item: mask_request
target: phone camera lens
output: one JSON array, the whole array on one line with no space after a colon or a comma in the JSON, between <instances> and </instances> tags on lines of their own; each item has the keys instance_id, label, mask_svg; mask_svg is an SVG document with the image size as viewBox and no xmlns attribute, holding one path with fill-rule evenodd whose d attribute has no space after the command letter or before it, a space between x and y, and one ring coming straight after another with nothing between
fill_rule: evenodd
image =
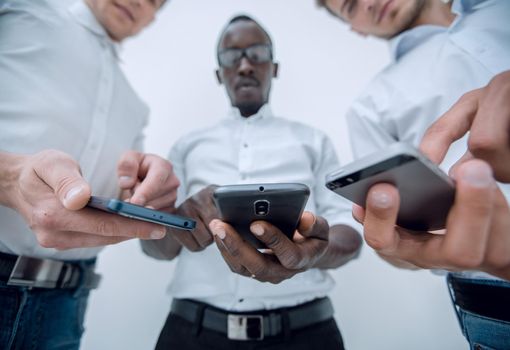
<instances>
[{"instance_id":1,"label":"phone camera lens","mask_svg":"<svg viewBox=\"0 0 510 350\"><path fill-rule=\"evenodd\" d=\"M266 200L259 200L254 202L254 210L256 215L259 216L264 216L268 215L269 211L269 202Z\"/></svg>"},{"instance_id":2,"label":"phone camera lens","mask_svg":"<svg viewBox=\"0 0 510 350\"><path fill-rule=\"evenodd\" d=\"M264 192L264 187L262 186L260 186L259 189L260 192Z\"/></svg>"},{"instance_id":3,"label":"phone camera lens","mask_svg":"<svg viewBox=\"0 0 510 350\"><path fill-rule=\"evenodd\" d=\"M183 225L186 227L188 227L189 224L186 220Z\"/></svg>"}]
</instances>

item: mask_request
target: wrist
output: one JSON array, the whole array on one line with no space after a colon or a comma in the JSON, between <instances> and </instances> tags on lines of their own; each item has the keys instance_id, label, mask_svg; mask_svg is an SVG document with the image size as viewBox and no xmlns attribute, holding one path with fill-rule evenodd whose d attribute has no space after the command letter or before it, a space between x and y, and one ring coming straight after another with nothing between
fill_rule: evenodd
<instances>
[{"instance_id":1,"label":"wrist","mask_svg":"<svg viewBox=\"0 0 510 350\"><path fill-rule=\"evenodd\" d=\"M23 163L24 156L4 152L0 152L0 205L6 206L12 208L15 206L18 185Z\"/></svg>"}]
</instances>

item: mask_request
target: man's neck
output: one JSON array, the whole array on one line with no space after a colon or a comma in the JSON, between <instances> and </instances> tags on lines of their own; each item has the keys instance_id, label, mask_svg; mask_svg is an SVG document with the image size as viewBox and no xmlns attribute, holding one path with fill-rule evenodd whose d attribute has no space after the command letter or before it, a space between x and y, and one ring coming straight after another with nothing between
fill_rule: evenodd
<instances>
[{"instance_id":1,"label":"man's neck","mask_svg":"<svg viewBox=\"0 0 510 350\"><path fill-rule=\"evenodd\" d=\"M424 6L420 14L417 18L412 24L410 28L412 28L423 25L435 25L440 26L449 27L454 20L456 15L451 12L451 2L445 3L440 0L428 0Z\"/></svg>"}]
</instances>

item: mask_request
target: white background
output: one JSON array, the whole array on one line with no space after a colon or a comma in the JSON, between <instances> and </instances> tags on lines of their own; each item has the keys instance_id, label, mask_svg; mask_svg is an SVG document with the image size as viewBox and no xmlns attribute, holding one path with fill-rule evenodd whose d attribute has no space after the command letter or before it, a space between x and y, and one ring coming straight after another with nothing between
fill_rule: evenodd
<instances>
[{"instance_id":1,"label":"white background","mask_svg":"<svg viewBox=\"0 0 510 350\"><path fill-rule=\"evenodd\" d=\"M223 87L217 85L214 76L216 39L223 26L234 14L245 13L258 18L274 38L276 58L280 63L280 78L273 82L272 99L273 111L278 115L310 124L327 132L333 140L343 163L352 160L343 116L349 104L374 75L389 62L387 43L371 39L364 39L350 32L347 26L332 18L323 10L316 9L313 0L173 0L160 11L157 22L139 36L125 43L122 55L125 72L136 89L152 109L151 121L146 131L146 151L165 156L178 137L198 127L215 123L226 114L228 103ZM338 283L331 295L336 311L336 316L348 350L381 349L468 349L467 344L461 335L443 278L426 271L416 272L398 270L386 264L366 246L358 259L332 273ZM104 278L101 288L92 294L86 319L86 331L82 345L82 349L149 349L153 347L169 310L170 297L164 292L173 272L174 262L159 262L143 255L137 241L132 241L105 249L100 256L99 269Z\"/></svg>"}]
</instances>

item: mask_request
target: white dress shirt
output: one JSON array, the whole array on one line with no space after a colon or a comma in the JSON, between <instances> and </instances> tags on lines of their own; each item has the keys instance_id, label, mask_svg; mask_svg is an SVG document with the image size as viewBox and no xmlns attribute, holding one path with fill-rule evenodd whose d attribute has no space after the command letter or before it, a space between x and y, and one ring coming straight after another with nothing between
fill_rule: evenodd
<instances>
[{"instance_id":1,"label":"white dress shirt","mask_svg":"<svg viewBox=\"0 0 510 350\"><path fill-rule=\"evenodd\" d=\"M375 78L353 105L346 115L355 159L380 149L397 140L417 146L427 128L444 113L465 93L485 85L495 75L510 68L510 0L463 1L455 0L452 5L452 12L458 16L449 28L429 25L420 26L402 33L391 41L391 47L393 62L379 74ZM453 144L441 166L446 171L463 155L467 148L467 137ZM501 185L508 199L510 193L510 186Z\"/></svg>"},{"instance_id":2,"label":"white dress shirt","mask_svg":"<svg viewBox=\"0 0 510 350\"><path fill-rule=\"evenodd\" d=\"M214 126L194 132L180 139L174 146L169 157L181 182L178 194L178 204L210 184L217 185L279 182L294 182L306 184L312 192L305 209L326 218L330 225L343 224L355 227L351 212L351 205L325 187L325 175L338 168L339 164L333 145L325 134L308 126L273 116L269 107L265 104L257 114L247 118L241 116L238 109L232 109L230 116ZM326 295L334 285L333 280L325 270L311 269L277 285L261 282L232 273L214 243L201 252L192 252L182 248L169 290L174 297L196 299L223 309L241 311L292 306Z\"/></svg>"},{"instance_id":3,"label":"white dress shirt","mask_svg":"<svg viewBox=\"0 0 510 350\"><path fill-rule=\"evenodd\" d=\"M45 149L56 149L66 152L79 162L84 177L91 185L93 194L116 197L119 191L117 183L116 164L124 151L130 149L141 149L143 138L141 131L146 123L148 109L135 93L119 68L116 47L83 1L53 0L40 1L28 0L1 0L0 5L0 150L15 153L32 154ZM0 207L0 251L13 254L62 259L81 259L94 257L101 248L73 249L66 252L41 247L21 216L11 209Z\"/></svg>"}]
</instances>

